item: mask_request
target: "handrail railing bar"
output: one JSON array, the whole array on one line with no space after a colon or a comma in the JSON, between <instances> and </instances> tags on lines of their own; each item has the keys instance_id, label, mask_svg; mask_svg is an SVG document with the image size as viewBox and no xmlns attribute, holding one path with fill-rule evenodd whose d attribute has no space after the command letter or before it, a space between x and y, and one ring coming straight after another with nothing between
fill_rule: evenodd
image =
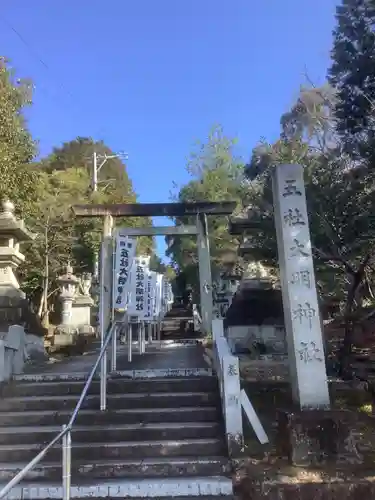
<instances>
[{"instance_id":1,"label":"handrail railing bar","mask_svg":"<svg viewBox=\"0 0 375 500\"><path fill-rule=\"evenodd\" d=\"M79 411L84 400L86 396L90 385L94 377L96 371L103 357L108 345L113 333L117 326L115 321L111 326L106 338L105 339L102 347L98 357L91 371L89 376L83 389L79 400L67 425L67 430L71 429L72 425L73 425Z\"/></svg>"},{"instance_id":2,"label":"handrail railing bar","mask_svg":"<svg viewBox=\"0 0 375 500\"><path fill-rule=\"evenodd\" d=\"M89 375L73 413L68 423L58 435L47 444L41 452L35 457L4 486L0 492L0 499L4 498L6 494L24 478L27 473L43 459L49 449L55 445L59 440L63 438L66 433L71 431L73 425L83 402L85 398L96 371L106 350L112 335L118 324L115 321L111 326L102 346L98 357Z\"/></svg>"},{"instance_id":3,"label":"handrail railing bar","mask_svg":"<svg viewBox=\"0 0 375 500\"><path fill-rule=\"evenodd\" d=\"M15 486L20 482L27 473L43 459L49 449L53 447L65 434L67 431L67 429L63 429L54 439L49 442L41 452L37 455L20 471L8 482L0 492L0 500Z\"/></svg>"}]
</instances>

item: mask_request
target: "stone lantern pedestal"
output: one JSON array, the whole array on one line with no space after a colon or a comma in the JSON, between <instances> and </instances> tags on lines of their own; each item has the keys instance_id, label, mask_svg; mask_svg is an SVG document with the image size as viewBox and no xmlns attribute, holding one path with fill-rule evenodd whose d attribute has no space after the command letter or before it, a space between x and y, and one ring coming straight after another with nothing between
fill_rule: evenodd
<instances>
[{"instance_id":1,"label":"stone lantern pedestal","mask_svg":"<svg viewBox=\"0 0 375 500\"><path fill-rule=\"evenodd\" d=\"M94 301L90 295L90 291L92 282L92 277L90 273L85 273L78 282L80 283L79 290L80 293L76 294L72 307L72 322L77 326L79 335L90 336L94 335L94 329L91 325L91 309L94 305Z\"/></svg>"},{"instance_id":2,"label":"stone lantern pedestal","mask_svg":"<svg viewBox=\"0 0 375 500\"><path fill-rule=\"evenodd\" d=\"M61 323L56 328L54 334L53 343L54 347L62 347L74 344L78 334L78 330L73 321L73 302L77 293L79 284L79 280L73 273L73 268L69 265L67 265L65 274L61 276L56 280L60 288L61 314Z\"/></svg>"},{"instance_id":3,"label":"stone lantern pedestal","mask_svg":"<svg viewBox=\"0 0 375 500\"><path fill-rule=\"evenodd\" d=\"M72 266L67 265L65 274L56 279L60 289L61 315L61 323L56 327L52 343L54 350L67 347L74 346L79 348L86 345L90 337L93 338L94 334L94 329L91 325L91 308L94 302L90 295L90 292L92 279L90 274L84 274L81 279L74 275Z\"/></svg>"}]
</instances>

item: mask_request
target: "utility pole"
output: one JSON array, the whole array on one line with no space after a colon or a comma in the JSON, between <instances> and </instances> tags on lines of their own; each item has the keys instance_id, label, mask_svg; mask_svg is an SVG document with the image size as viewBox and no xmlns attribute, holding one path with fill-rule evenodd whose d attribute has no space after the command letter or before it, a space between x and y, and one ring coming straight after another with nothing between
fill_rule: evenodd
<instances>
[{"instance_id":1,"label":"utility pole","mask_svg":"<svg viewBox=\"0 0 375 500\"><path fill-rule=\"evenodd\" d=\"M102 182L110 182L115 179L108 179L105 181L98 181L98 175L101 169L108 160L116 158L127 160L128 158L128 154L124 152L120 152L115 154L109 155L106 154L100 155L94 150L92 158L92 169L91 186L93 192L97 192L98 188L98 184ZM95 281L98 281L99 275L99 257L98 252L95 252L94 259L94 275L93 277ZM103 234L105 237L105 227L103 230Z\"/></svg>"},{"instance_id":2,"label":"utility pole","mask_svg":"<svg viewBox=\"0 0 375 500\"><path fill-rule=\"evenodd\" d=\"M110 155L104 154L105 155L100 155L94 150L92 160L93 158L93 166L91 183L93 192L97 192L98 184L103 181L98 181L98 175L101 169L108 160L116 158L127 160L128 158L128 154L124 152L120 152L115 154ZM98 165L99 161L101 163Z\"/></svg>"}]
</instances>

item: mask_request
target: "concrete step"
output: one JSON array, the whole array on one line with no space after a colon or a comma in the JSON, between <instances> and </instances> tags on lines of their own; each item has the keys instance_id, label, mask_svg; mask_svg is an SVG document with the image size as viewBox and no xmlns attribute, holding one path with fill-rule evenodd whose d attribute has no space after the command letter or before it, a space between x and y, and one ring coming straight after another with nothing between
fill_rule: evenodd
<instances>
[{"instance_id":1,"label":"concrete step","mask_svg":"<svg viewBox=\"0 0 375 500\"><path fill-rule=\"evenodd\" d=\"M218 406L190 407L186 406L181 408L147 408L125 409L99 411L98 408L89 410L81 410L78 414L76 421L76 425L108 425L145 423L170 422L208 422L220 419L220 411ZM66 409L61 411L49 410L44 410L0 412L0 426L45 425L53 425L60 426L66 424L70 419L72 412Z\"/></svg>"},{"instance_id":2,"label":"concrete step","mask_svg":"<svg viewBox=\"0 0 375 500\"><path fill-rule=\"evenodd\" d=\"M214 438L209 439L196 439L148 441L132 441L108 443L109 442L87 443L72 443L72 460L92 460L113 459L117 460L126 459L140 459L154 457L199 456L224 456L225 448L223 440ZM37 453L41 450L41 444L24 444L14 445L0 445L0 462L26 462L32 460ZM48 451L45 458L46 461L52 461L56 462L61 460L62 453L61 446L56 446Z\"/></svg>"},{"instance_id":3,"label":"concrete step","mask_svg":"<svg viewBox=\"0 0 375 500\"><path fill-rule=\"evenodd\" d=\"M152 478L159 477L163 478L172 477L211 476L230 475L231 469L229 462L225 457L212 457L166 457L135 460L135 459L116 461L109 460L81 461L72 460L72 481L77 483L91 479L134 479L148 477ZM62 476L62 462L39 464L27 474L24 480L28 482L43 481L60 481ZM0 481L5 483L10 480L23 469L26 463L6 463L0 463Z\"/></svg>"},{"instance_id":4,"label":"concrete step","mask_svg":"<svg viewBox=\"0 0 375 500\"><path fill-rule=\"evenodd\" d=\"M108 376L108 381L121 379L123 381L135 381L161 379L173 380L183 378L193 379L199 377L206 378L204 377L213 378L213 373L211 368L140 368L142 369L122 370L111 372ZM76 381L77 382L85 382L87 379L87 372L74 372L68 373L51 371L43 373L33 372L14 376L14 383L22 385L26 383L39 383L51 382L55 383ZM178 345L188 348L192 346L191 339L186 342L186 340L178 341ZM99 369L94 378L94 382L100 379ZM162 342L176 345L176 340L164 341ZM168 347L166 346L167 356L173 356ZM135 354L134 361L136 361L139 356ZM120 353L125 348L121 348L118 352ZM151 356L156 355L152 352ZM2 391L5 389L3 385Z\"/></svg>"},{"instance_id":5,"label":"concrete step","mask_svg":"<svg viewBox=\"0 0 375 500\"><path fill-rule=\"evenodd\" d=\"M94 499L105 498L110 499L127 497L136 499L155 498L187 500L208 500L231 499L233 494L232 481L224 477L209 476L208 477L150 479L146 477L136 481L132 480L102 481L92 484L73 484L71 488L71 498L84 499L90 497ZM11 500L43 500L63 498L61 481L47 484L40 483L32 484L22 483L15 487L4 499Z\"/></svg>"},{"instance_id":6,"label":"concrete step","mask_svg":"<svg viewBox=\"0 0 375 500\"><path fill-rule=\"evenodd\" d=\"M216 391L217 387L217 381L216 377L203 376L203 377L169 378L151 378L143 380L119 379L109 379L107 385L107 394L123 393L124 394L135 393L184 392ZM86 380L68 380L66 381L60 381L56 385L56 381L20 382L13 383L5 386L2 392L3 397L43 396L74 395L80 396ZM89 394L99 394L100 381L94 380L89 389Z\"/></svg>"},{"instance_id":7,"label":"concrete step","mask_svg":"<svg viewBox=\"0 0 375 500\"><path fill-rule=\"evenodd\" d=\"M169 392L167 393L157 393L111 394L107 396L107 405L108 409L139 408L173 408L205 406L210 406L218 404L218 395L214 392L195 392L175 393ZM78 401L78 397L74 395L68 395L64 396L37 396L9 397L0 401L0 412L7 411L24 411L28 410L49 411L53 410L57 411L65 409L74 409ZM98 409L100 406L100 396L96 394L87 396L82 405L82 409Z\"/></svg>"},{"instance_id":8,"label":"concrete step","mask_svg":"<svg viewBox=\"0 0 375 500\"><path fill-rule=\"evenodd\" d=\"M162 422L147 424L142 423L126 425L105 425L74 426L72 430L72 441L76 443L132 441L173 440L193 439L197 437L205 439L208 438L219 438L222 433L222 428L220 424L216 422L188 422L174 423ZM42 444L50 441L61 431L61 427L57 426L20 426L15 427L0 427L0 444L8 445L13 444Z\"/></svg>"}]
</instances>

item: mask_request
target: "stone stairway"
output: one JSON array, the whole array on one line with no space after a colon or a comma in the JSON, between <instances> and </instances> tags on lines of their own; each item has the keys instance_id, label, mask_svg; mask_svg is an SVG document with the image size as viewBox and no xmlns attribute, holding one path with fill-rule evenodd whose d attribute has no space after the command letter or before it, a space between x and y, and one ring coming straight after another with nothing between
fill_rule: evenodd
<instances>
[{"instance_id":1,"label":"stone stairway","mask_svg":"<svg viewBox=\"0 0 375 500\"><path fill-rule=\"evenodd\" d=\"M168 313L164 317L162 322L161 335L161 339L171 339L175 340L182 339L196 339L200 337L200 332L194 332L192 311L188 310L183 305L174 304Z\"/></svg>"},{"instance_id":2,"label":"stone stairway","mask_svg":"<svg viewBox=\"0 0 375 500\"><path fill-rule=\"evenodd\" d=\"M107 411L99 411L99 381L95 379L72 430L72 498L93 497L165 497L227 497L232 495L232 485L221 419L220 400L216 378L206 369L191 370L188 377L186 369L175 368L172 376L159 376L162 371L138 370L136 379L129 371L115 372L108 380ZM70 372L59 373L51 372L18 376L12 383L2 388L2 397L0 403L0 482L4 485L55 436L68 421L83 388L87 374ZM41 463L28 473L22 484L14 488L7 498L62 498L62 451L60 445L51 449Z\"/></svg>"}]
</instances>

